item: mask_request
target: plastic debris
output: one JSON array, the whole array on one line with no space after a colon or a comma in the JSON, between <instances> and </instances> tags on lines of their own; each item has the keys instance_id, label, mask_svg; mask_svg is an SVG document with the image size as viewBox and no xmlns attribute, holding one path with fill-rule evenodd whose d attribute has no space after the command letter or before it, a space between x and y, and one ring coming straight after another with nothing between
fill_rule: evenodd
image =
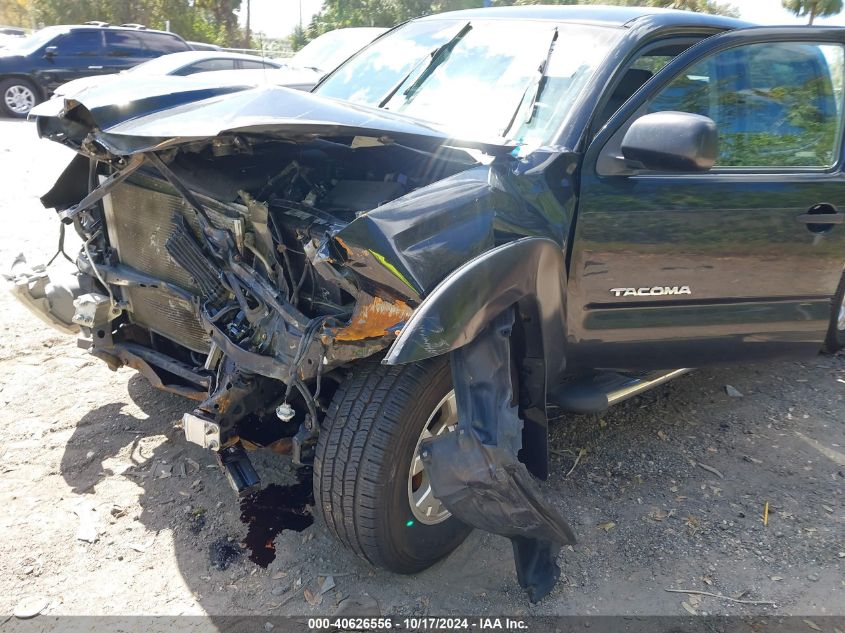
<instances>
[{"instance_id":1,"label":"plastic debris","mask_svg":"<svg viewBox=\"0 0 845 633\"><path fill-rule=\"evenodd\" d=\"M17 619L27 619L32 618L40 614L48 605L49 601L46 597L40 596L28 596L18 602L14 609L13 614Z\"/></svg>"},{"instance_id":2,"label":"plastic debris","mask_svg":"<svg viewBox=\"0 0 845 633\"><path fill-rule=\"evenodd\" d=\"M76 536L77 539L91 543L97 542L99 536L97 526L97 517L94 508L86 500L81 500L76 505L73 510L79 519L79 525Z\"/></svg>"}]
</instances>

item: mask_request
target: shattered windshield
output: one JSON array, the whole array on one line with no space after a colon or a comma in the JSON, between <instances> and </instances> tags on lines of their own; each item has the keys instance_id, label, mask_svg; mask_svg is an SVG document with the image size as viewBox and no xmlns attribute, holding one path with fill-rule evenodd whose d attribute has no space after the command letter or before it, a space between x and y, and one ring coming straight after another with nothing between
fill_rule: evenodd
<instances>
[{"instance_id":1,"label":"shattered windshield","mask_svg":"<svg viewBox=\"0 0 845 633\"><path fill-rule=\"evenodd\" d=\"M476 20L470 21L428 19L406 24L380 39L341 67L315 90L320 94L386 109L438 123L460 138L504 138L530 145L550 142L565 116L619 36L619 28L531 21Z\"/></svg>"}]
</instances>

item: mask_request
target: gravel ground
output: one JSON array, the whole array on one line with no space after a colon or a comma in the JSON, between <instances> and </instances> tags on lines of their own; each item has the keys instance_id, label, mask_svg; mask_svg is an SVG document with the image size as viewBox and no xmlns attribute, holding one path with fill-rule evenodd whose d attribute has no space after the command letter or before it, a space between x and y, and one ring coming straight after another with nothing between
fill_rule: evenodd
<instances>
[{"instance_id":1,"label":"gravel ground","mask_svg":"<svg viewBox=\"0 0 845 633\"><path fill-rule=\"evenodd\" d=\"M377 603L382 614L687 614L748 614L845 615L845 420L843 416L845 356L821 356L804 361L697 371L599 416L574 416L557 419L552 428L553 473L545 488L578 534L578 544L563 551L559 560L564 577L551 596L531 606L516 583L508 541L476 531L451 557L416 577L403 577L373 569L333 542L319 522L301 532L285 531L275 538L276 559L265 569L255 565L237 545L248 534L234 496L207 452L184 441L178 422L190 403L154 390L131 370L112 371L77 347L74 339L47 328L2 292L0 310L0 613L10 613L23 599L38 598L46 604L43 614L332 614L342 597ZM0 120L0 211L6 226L0 237L0 270L7 270L17 253L26 252L32 262L45 261L55 250L58 222L38 201L71 156L66 149L37 139L31 123ZM293 483L293 475L284 457L257 456L257 465L266 482ZM775 602L773 607L665 592L665 588L683 588ZM235 556L226 570L213 568L208 552L213 544L229 543ZM336 586L311 603L305 599L330 574ZM743 396L729 397L725 385L734 386ZM768 526L761 521L765 502L769 504ZM78 539L94 529L95 543Z\"/></svg>"}]
</instances>

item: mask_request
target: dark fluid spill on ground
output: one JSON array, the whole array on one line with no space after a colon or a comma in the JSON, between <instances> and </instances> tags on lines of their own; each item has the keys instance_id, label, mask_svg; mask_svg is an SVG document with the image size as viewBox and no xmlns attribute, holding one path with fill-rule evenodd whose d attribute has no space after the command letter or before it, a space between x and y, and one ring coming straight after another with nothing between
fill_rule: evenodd
<instances>
[{"instance_id":1,"label":"dark fluid spill on ground","mask_svg":"<svg viewBox=\"0 0 845 633\"><path fill-rule=\"evenodd\" d=\"M313 518L307 506L313 505L313 496L311 478L311 473L300 471L298 483L286 486L271 484L265 488L254 493L241 501L241 519L248 527L248 534L243 542L250 551L249 559L265 569L276 557L274 539L284 530L302 531L313 523Z\"/></svg>"}]
</instances>

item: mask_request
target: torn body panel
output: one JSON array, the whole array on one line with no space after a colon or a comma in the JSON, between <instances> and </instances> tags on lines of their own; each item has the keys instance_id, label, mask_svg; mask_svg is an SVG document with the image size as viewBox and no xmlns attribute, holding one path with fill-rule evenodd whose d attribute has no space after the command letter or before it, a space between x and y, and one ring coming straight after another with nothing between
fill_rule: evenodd
<instances>
[{"instance_id":1,"label":"torn body panel","mask_svg":"<svg viewBox=\"0 0 845 633\"><path fill-rule=\"evenodd\" d=\"M423 441L420 451L435 494L448 510L463 521L478 528L508 537L512 541L518 580L534 603L551 591L560 574L555 559L560 546L575 542L573 532L555 509L544 499L534 479L517 455L522 447L522 426L513 392L511 348L510 338L514 322L514 313L511 308L497 316L469 343L451 352L452 373L459 417L456 431Z\"/></svg>"}]
</instances>

